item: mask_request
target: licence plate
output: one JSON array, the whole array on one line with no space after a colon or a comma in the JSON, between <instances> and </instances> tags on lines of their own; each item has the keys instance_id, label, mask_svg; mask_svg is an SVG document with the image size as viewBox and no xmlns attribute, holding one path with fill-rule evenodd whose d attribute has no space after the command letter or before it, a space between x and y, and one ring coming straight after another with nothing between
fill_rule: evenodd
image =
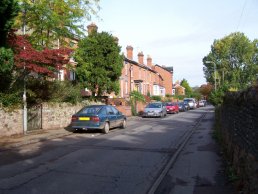
<instances>
[{"instance_id":1,"label":"licence plate","mask_svg":"<svg viewBox=\"0 0 258 194\"><path fill-rule=\"evenodd\" d=\"M153 115L155 113L149 112L148 115Z\"/></svg>"},{"instance_id":2,"label":"licence plate","mask_svg":"<svg viewBox=\"0 0 258 194\"><path fill-rule=\"evenodd\" d=\"M88 117L79 117L79 120L87 121L91 119Z\"/></svg>"}]
</instances>

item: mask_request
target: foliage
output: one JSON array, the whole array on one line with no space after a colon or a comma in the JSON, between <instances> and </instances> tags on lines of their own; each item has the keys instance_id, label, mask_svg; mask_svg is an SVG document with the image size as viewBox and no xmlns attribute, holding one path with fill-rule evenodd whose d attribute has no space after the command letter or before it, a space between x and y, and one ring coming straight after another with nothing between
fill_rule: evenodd
<instances>
[{"instance_id":1,"label":"foliage","mask_svg":"<svg viewBox=\"0 0 258 194\"><path fill-rule=\"evenodd\" d=\"M75 53L75 60L78 62L76 70L77 77L84 87L88 89L92 92L92 96L95 97L95 95L100 96L107 92L109 94L115 91L116 95L119 91L119 78L121 74L123 66L123 60L122 55L119 54L121 49L112 35L106 32L97 33L96 30L87 37L83 39L79 42L78 48Z\"/></svg>"},{"instance_id":2,"label":"foliage","mask_svg":"<svg viewBox=\"0 0 258 194\"><path fill-rule=\"evenodd\" d=\"M205 84L200 87L199 91L202 96L206 98L204 99L208 99L209 96L212 91L213 87L212 85L208 83L209 84Z\"/></svg>"},{"instance_id":3,"label":"foliage","mask_svg":"<svg viewBox=\"0 0 258 194\"><path fill-rule=\"evenodd\" d=\"M2 106L4 108L8 107L9 108L14 108L21 105L22 101L22 99L20 93L20 92L15 91L17 92L7 93L1 93L0 91L0 106Z\"/></svg>"},{"instance_id":4,"label":"foliage","mask_svg":"<svg viewBox=\"0 0 258 194\"><path fill-rule=\"evenodd\" d=\"M18 0L1 0L0 3L0 19L1 17L0 24L0 47L5 46L6 46L7 35L12 26L14 22L15 17L18 15L19 9Z\"/></svg>"},{"instance_id":5,"label":"foliage","mask_svg":"<svg viewBox=\"0 0 258 194\"><path fill-rule=\"evenodd\" d=\"M74 84L69 81L55 81L55 83L53 84L51 84L52 91L50 92L52 93L50 101L59 102L68 102L74 104L75 104L82 101L81 89L82 89L81 85L79 84Z\"/></svg>"},{"instance_id":6,"label":"foliage","mask_svg":"<svg viewBox=\"0 0 258 194\"><path fill-rule=\"evenodd\" d=\"M46 49L42 51L36 51L27 40L25 36L18 36L13 32L9 32L8 40L7 42L12 49L0 48L0 63L1 67L0 74L1 75L0 80L0 90L2 98L1 99L3 106L10 106L22 103L22 95L23 91L24 83L26 83L27 95L27 100L29 104L32 104L40 102L44 100L49 100L48 98L57 91L58 91L59 87L51 91L53 92L49 94L44 85L50 77L48 76L54 77L58 69L63 67L64 64L68 63L68 59L64 58L71 52L67 49L51 50ZM59 93L60 96L65 97L65 93L61 94ZM66 99L63 101L74 101L71 98L70 100ZM70 96L75 94L73 91ZM48 95L47 99L44 95Z\"/></svg>"},{"instance_id":7,"label":"foliage","mask_svg":"<svg viewBox=\"0 0 258 194\"><path fill-rule=\"evenodd\" d=\"M131 92L130 91L130 95L131 99L132 99L139 102L145 102L145 98L144 98L143 94L142 94L139 92L135 90Z\"/></svg>"},{"instance_id":8,"label":"foliage","mask_svg":"<svg viewBox=\"0 0 258 194\"><path fill-rule=\"evenodd\" d=\"M191 95L192 91L192 90L187 80L185 79L183 79L180 84L181 86L185 88L185 95Z\"/></svg>"},{"instance_id":9,"label":"foliage","mask_svg":"<svg viewBox=\"0 0 258 194\"><path fill-rule=\"evenodd\" d=\"M57 81L59 80L53 81L44 80L29 78L27 86L28 86L27 94L28 92L27 98L28 104L32 105L44 102L67 102L75 104L82 101L81 93L81 89L82 87L78 84L71 83L70 81Z\"/></svg>"},{"instance_id":10,"label":"foliage","mask_svg":"<svg viewBox=\"0 0 258 194\"><path fill-rule=\"evenodd\" d=\"M0 47L0 92L4 92L8 90L11 84L13 79L12 74L12 72L14 65L13 53L11 49L3 48L5 47Z\"/></svg>"},{"instance_id":11,"label":"foliage","mask_svg":"<svg viewBox=\"0 0 258 194\"><path fill-rule=\"evenodd\" d=\"M8 39L8 43L10 46L14 51L15 57L14 56L15 64L17 69L25 69L27 73L28 74L33 72L41 75L48 76L54 76L56 71L59 69L61 69L63 65L68 63L69 61L66 57L72 51L68 49L52 49L54 50L45 49L42 51L38 51L34 49L27 39L27 36L18 36L13 32L9 34Z\"/></svg>"},{"instance_id":12,"label":"foliage","mask_svg":"<svg viewBox=\"0 0 258 194\"><path fill-rule=\"evenodd\" d=\"M151 96L152 101L153 100L160 101L162 100L161 96Z\"/></svg>"},{"instance_id":13,"label":"foliage","mask_svg":"<svg viewBox=\"0 0 258 194\"><path fill-rule=\"evenodd\" d=\"M164 96L169 98L174 96L170 94L167 94Z\"/></svg>"},{"instance_id":14,"label":"foliage","mask_svg":"<svg viewBox=\"0 0 258 194\"><path fill-rule=\"evenodd\" d=\"M14 55L12 50L7 48L1 47L0 50L0 106L4 107L10 107L8 108L19 106L21 103L21 92L14 87L13 88L14 82L13 70L14 68Z\"/></svg>"},{"instance_id":15,"label":"foliage","mask_svg":"<svg viewBox=\"0 0 258 194\"><path fill-rule=\"evenodd\" d=\"M173 96L171 95L166 95L164 99L163 98L164 102L172 102L173 100Z\"/></svg>"},{"instance_id":16,"label":"foliage","mask_svg":"<svg viewBox=\"0 0 258 194\"><path fill-rule=\"evenodd\" d=\"M199 91L200 90L197 90L193 91L191 95L189 96L193 98L194 98L199 101L199 99L200 101L202 97Z\"/></svg>"},{"instance_id":17,"label":"foliage","mask_svg":"<svg viewBox=\"0 0 258 194\"><path fill-rule=\"evenodd\" d=\"M182 100L186 97L183 95L174 95L173 98L175 99Z\"/></svg>"},{"instance_id":18,"label":"foliage","mask_svg":"<svg viewBox=\"0 0 258 194\"><path fill-rule=\"evenodd\" d=\"M209 54L203 58L204 67L204 71L206 80L214 85L215 83L215 76L216 74L217 89L223 85L227 85L231 88L235 88L239 90L243 89L249 86L256 78L258 71L258 55L257 40L251 41L242 33L236 32L224 37L224 38L214 41L213 45L211 46L211 50ZM215 68L217 70L214 72Z\"/></svg>"},{"instance_id":19,"label":"foliage","mask_svg":"<svg viewBox=\"0 0 258 194\"><path fill-rule=\"evenodd\" d=\"M135 116L136 116L138 111L137 110L137 102L145 102L145 98L144 98L143 94L140 93L140 92L133 90L135 91L130 92L130 97L131 105L132 115Z\"/></svg>"},{"instance_id":20,"label":"foliage","mask_svg":"<svg viewBox=\"0 0 258 194\"><path fill-rule=\"evenodd\" d=\"M227 85L224 85L222 86L215 91L215 90L212 91L209 97L209 101L214 105L218 105L222 104L223 100L223 98L225 94L229 89Z\"/></svg>"},{"instance_id":21,"label":"foliage","mask_svg":"<svg viewBox=\"0 0 258 194\"><path fill-rule=\"evenodd\" d=\"M83 27L83 23L90 19L92 14L95 15L99 9L98 4L99 0L39 0L33 0L35 1L27 0L21 0L21 7L22 11L17 18L16 23L17 28L21 27L25 20L27 31L31 32L30 36L30 40L33 46L38 49L48 48L52 48L57 46L57 40L60 40L61 45L66 46L67 42L67 38L69 39L73 39L81 36L85 33Z\"/></svg>"}]
</instances>

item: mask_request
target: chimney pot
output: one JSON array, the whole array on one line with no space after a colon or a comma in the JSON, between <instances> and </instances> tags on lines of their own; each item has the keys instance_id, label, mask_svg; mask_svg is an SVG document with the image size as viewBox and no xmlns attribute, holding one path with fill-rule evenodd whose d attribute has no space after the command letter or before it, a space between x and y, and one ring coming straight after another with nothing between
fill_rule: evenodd
<instances>
[{"instance_id":1,"label":"chimney pot","mask_svg":"<svg viewBox=\"0 0 258 194\"><path fill-rule=\"evenodd\" d=\"M127 53L127 58L131 60L133 60L133 47L129 45L126 47Z\"/></svg>"},{"instance_id":2,"label":"chimney pot","mask_svg":"<svg viewBox=\"0 0 258 194\"><path fill-rule=\"evenodd\" d=\"M115 42L118 44L119 40L119 38L115 36L113 36Z\"/></svg>"},{"instance_id":3,"label":"chimney pot","mask_svg":"<svg viewBox=\"0 0 258 194\"><path fill-rule=\"evenodd\" d=\"M98 28L96 24L95 23L91 23L91 24L87 26L88 31L88 35L92 34L94 31L97 32Z\"/></svg>"},{"instance_id":4,"label":"chimney pot","mask_svg":"<svg viewBox=\"0 0 258 194\"><path fill-rule=\"evenodd\" d=\"M143 63L144 59L144 55L143 52L139 52L138 55L138 60L139 64L145 64Z\"/></svg>"},{"instance_id":5,"label":"chimney pot","mask_svg":"<svg viewBox=\"0 0 258 194\"><path fill-rule=\"evenodd\" d=\"M151 68L152 66L152 59L150 55L148 55L147 60L147 66Z\"/></svg>"}]
</instances>

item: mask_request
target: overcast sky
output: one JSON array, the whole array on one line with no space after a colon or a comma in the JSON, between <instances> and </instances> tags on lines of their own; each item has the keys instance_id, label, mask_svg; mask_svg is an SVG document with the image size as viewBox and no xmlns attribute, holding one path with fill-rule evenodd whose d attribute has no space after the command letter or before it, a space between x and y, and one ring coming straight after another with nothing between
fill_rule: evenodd
<instances>
[{"instance_id":1,"label":"overcast sky","mask_svg":"<svg viewBox=\"0 0 258 194\"><path fill-rule=\"evenodd\" d=\"M158 0L100 0L101 9L98 14L101 19L92 18L92 20L98 27L99 31L106 31L119 38L119 43L122 47L122 52L126 53L126 46L131 45L134 49L134 58L136 61L138 52L143 51L145 60L149 54L153 58L153 63L161 65L174 67L174 81L186 78L191 86L199 86L206 82L202 69L203 67L202 58L208 54L215 39L220 39L229 34L237 31L242 32L251 40L258 38L258 0Z\"/></svg>"}]
</instances>

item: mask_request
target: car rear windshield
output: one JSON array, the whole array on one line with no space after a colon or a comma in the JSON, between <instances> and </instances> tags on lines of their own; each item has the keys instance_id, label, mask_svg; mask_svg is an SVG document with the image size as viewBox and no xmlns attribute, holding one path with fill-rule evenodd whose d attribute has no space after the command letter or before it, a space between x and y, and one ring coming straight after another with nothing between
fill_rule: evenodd
<instances>
[{"instance_id":1,"label":"car rear windshield","mask_svg":"<svg viewBox=\"0 0 258 194\"><path fill-rule=\"evenodd\" d=\"M102 107L87 107L83 109L79 112L81 113L86 114L97 114L98 112L101 108Z\"/></svg>"},{"instance_id":2,"label":"car rear windshield","mask_svg":"<svg viewBox=\"0 0 258 194\"><path fill-rule=\"evenodd\" d=\"M161 108L161 104L157 103L150 103L152 104L148 104L147 107L148 108Z\"/></svg>"},{"instance_id":3,"label":"car rear windshield","mask_svg":"<svg viewBox=\"0 0 258 194\"><path fill-rule=\"evenodd\" d=\"M173 106L178 104L176 103L174 103L170 102L165 104L167 105L165 106Z\"/></svg>"}]
</instances>

